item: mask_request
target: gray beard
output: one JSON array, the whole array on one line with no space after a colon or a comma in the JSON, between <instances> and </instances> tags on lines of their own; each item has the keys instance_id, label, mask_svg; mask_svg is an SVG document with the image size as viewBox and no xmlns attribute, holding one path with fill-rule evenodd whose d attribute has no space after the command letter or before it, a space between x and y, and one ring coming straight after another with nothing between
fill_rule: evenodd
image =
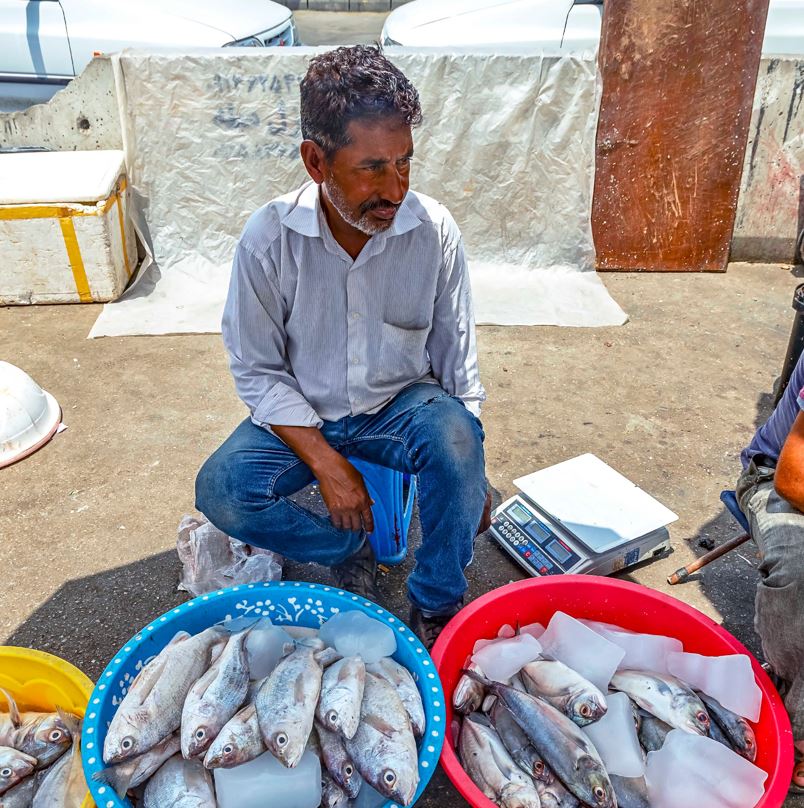
<instances>
[{"instance_id":1,"label":"gray beard","mask_svg":"<svg viewBox=\"0 0 804 808\"><path fill-rule=\"evenodd\" d=\"M393 222L393 219L387 222L376 222L369 219L368 211L358 218L354 216L349 209L341 188L333 182L327 184L325 192L330 202L344 221L364 234L371 236L382 232L390 228Z\"/></svg>"}]
</instances>

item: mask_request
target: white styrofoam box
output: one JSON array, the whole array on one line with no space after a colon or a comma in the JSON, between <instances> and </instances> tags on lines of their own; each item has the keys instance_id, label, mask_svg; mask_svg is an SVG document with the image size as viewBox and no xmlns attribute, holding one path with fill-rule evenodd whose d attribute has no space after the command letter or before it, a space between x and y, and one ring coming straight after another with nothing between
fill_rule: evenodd
<instances>
[{"instance_id":1,"label":"white styrofoam box","mask_svg":"<svg viewBox=\"0 0 804 808\"><path fill-rule=\"evenodd\" d=\"M125 170L122 150L84 152L37 152L0 155L0 305L40 303L103 302L116 299L122 292L136 267L137 253L134 229L127 215Z\"/></svg>"}]
</instances>

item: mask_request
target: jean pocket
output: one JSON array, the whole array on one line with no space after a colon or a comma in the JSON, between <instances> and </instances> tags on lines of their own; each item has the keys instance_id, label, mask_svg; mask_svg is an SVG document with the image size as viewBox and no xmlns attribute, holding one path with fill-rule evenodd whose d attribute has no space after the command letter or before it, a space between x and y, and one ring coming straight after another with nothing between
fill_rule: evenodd
<instances>
[{"instance_id":1,"label":"jean pocket","mask_svg":"<svg viewBox=\"0 0 804 808\"><path fill-rule=\"evenodd\" d=\"M376 373L376 382L385 384L392 383L412 383L428 373L429 365L426 352L426 343L429 332L429 326L419 327L404 327L384 322L381 329L380 360Z\"/></svg>"}]
</instances>

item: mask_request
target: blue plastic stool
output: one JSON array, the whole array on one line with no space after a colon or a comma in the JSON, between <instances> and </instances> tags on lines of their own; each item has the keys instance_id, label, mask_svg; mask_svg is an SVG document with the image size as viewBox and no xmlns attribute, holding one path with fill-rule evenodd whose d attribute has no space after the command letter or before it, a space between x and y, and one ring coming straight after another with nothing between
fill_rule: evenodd
<instances>
[{"instance_id":1,"label":"blue plastic stool","mask_svg":"<svg viewBox=\"0 0 804 808\"><path fill-rule=\"evenodd\" d=\"M750 533L749 524L747 518L740 508L736 496L735 491L731 490L723 490L720 495L720 499L732 515L739 523L742 527L745 533Z\"/></svg>"},{"instance_id":2,"label":"blue plastic stool","mask_svg":"<svg viewBox=\"0 0 804 808\"><path fill-rule=\"evenodd\" d=\"M413 476L357 458L349 458L350 462L356 467L363 477L370 496L375 503L372 508L374 531L369 538L372 547L379 562L388 565L397 565L403 561L407 553L407 536L412 518L416 489L416 480Z\"/></svg>"}]
</instances>

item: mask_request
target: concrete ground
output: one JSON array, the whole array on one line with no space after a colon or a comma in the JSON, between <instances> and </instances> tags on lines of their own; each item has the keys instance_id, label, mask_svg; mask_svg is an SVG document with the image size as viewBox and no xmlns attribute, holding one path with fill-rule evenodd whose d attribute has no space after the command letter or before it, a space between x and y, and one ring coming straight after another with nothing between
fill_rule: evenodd
<instances>
[{"instance_id":1,"label":"concrete ground","mask_svg":"<svg viewBox=\"0 0 804 808\"><path fill-rule=\"evenodd\" d=\"M723 275L611 274L603 276L609 290L631 317L625 327L600 329L480 327L480 363L489 398L482 417L487 431L488 477L501 496L511 495L516 476L585 452L594 452L674 510L681 517L672 527L673 553L622 576L676 596L714 618L760 655L751 622L757 562L752 544L742 547L681 586L669 588L665 577L701 552L696 543L704 537L720 543L738 531L717 498L721 489L732 486L738 473L740 451L769 410L773 385L782 362L793 314L790 304L799 273L780 266L734 265ZM0 308L0 357L22 367L59 400L68 429L31 457L0 471L0 568L5 572L0 594L0 641L39 648L64 656L95 679L113 654L138 628L186 597L175 589L180 570L175 551L176 528L182 515L193 509L193 480L198 467L246 414L233 389L219 335L85 340L100 307L82 306ZM523 575L487 537L480 537L475 564L469 570L471 599ZM405 564L382 577L381 590L389 607L405 616ZM426 808L462 805L462 800L439 771L421 804ZM288 565L288 576L323 581L327 572L310 566Z\"/></svg>"}]
</instances>

